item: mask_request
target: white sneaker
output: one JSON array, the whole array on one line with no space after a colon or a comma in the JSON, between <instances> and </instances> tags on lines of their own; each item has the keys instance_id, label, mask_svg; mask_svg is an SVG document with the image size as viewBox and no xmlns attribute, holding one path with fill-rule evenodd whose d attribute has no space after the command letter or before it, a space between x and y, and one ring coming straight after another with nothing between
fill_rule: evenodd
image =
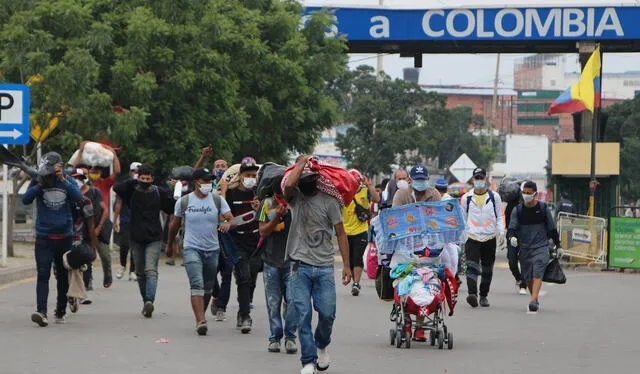
<instances>
[{"instance_id":1,"label":"white sneaker","mask_svg":"<svg viewBox=\"0 0 640 374\"><path fill-rule=\"evenodd\" d=\"M316 369L314 365L312 364L308 364L304 366L300 372L300 374L314 374L316 373Z\"/></svg>"},{"instance_id":2,"label":"white sneaker","mask_svg":"<svg viewBox=\"0 0 640 374\"><path fill-rule=\"evenodd\" d=\"M137 281L137 277L135 273L133 272L132 271L129 275L129 281Z\"/></svg>"},{"instance_id":3,"label":"white sneaker","mask_svg":"<svg viewBox=\"0 0 640 374\"><path fill-rule=\"evenodd\" d=\"M127 270L123 267L121 267L116 273L116 278L118 279L122 279L126 271Z\"/></svg>"},{"instance_id":4,"label":"white sneaker","mask_svg":"<svg viewBox=\"0 0 640 374\"><path fill-rule=\"evenodd\" d=\"M318 355L317 364L316 366L318 371L325 371L329 368L331 361L330 362L330 357L327 351L327 348L323 349L318 349Z\"/></svg>"},{"instance_id":5,"label":"white sneaker","mask_svg":"<svg viewBox=\"0 0 640 374\"><path fill-rule=\"evenodd\" d=\"M519 290L519 294L522 295L528 295L527 289L525 288L520 288Z\"/></svg>"}]
</instances>

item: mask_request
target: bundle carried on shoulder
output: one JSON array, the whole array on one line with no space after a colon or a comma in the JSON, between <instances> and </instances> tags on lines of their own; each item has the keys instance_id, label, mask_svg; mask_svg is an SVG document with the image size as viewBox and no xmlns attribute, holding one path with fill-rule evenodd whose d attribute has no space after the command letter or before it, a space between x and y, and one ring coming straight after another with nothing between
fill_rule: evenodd
<instances>
[{"instance_id":1,"label":"bundle carried on shoulder","mask_svg":"<svg viewBox=\"0 0 640 374\"><path fill-rule=\"evenodd\" d=\"M91 166L108 167L112 165L114 160L114 154L102 144L95 142L87 142L84 147L80 163ZM74 166L76 165L76 160L80 151L76 150L70 159L68 163Z\"/></svg>"},{"instance_id":2,"label":"bundle carried on shoulder","mask_svg":"<svg viewBox=\"0 0 640 374\"><path fill-rule=\"evenodd\" d=\"M521 180L514 177L504 177L501 182L498 188L498 192L503 202L510 203L515 203L520 200L521 192L520 186L522 182Z\"/></svg>"},{"instance_id":3,"label":"bundle carried on shoulder","mask_svg":"<svg viewBox=\"0 0 640 374\"><path fill-rule=\"evenodd\" d=\"M171 178L175 180L186 181L192 181L193 167L188 165L184 165L182 166L176 167L172 169L171 174Z\"/></svg>"},{"instance_id":4,"label":"bundle carried on shoulder","mask_svg":"<svg viewBox=\"0 0 640 374\"><path fill-rule=\"evenodd\" d=\"M259 169L257 179L258 179L257 186L257 196L260 201L266 198L273 195L274 182L277 182L283 175L286 169L284 166L275 163L267 162Z\"/></svg>"}]
</instances>

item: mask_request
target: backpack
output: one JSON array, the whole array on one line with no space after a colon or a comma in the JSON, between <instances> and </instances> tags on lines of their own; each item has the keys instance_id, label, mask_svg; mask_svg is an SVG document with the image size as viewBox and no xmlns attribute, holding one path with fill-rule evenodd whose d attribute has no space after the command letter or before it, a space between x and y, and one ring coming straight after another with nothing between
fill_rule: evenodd
<instances>
[{"instance_id":1,"label":"backpack","mask_svg":"<svg viewBox=\"0 0 640 374\"><path fill-rule=\"evenodd\" d=\"M492 204L493 204L494 208L494 212L496 219L498 219L498 215L497 208L493 191L489 190L488 189L489 199ZM473 195L468 195L467 198L466 213L468 217L471 200L472 202Z\"/></svg>"},{"instance_id":2,"label":"backpack","mask_svg":"<svg viewBox=\"0 0 640 374\"><path fill-rule=\"evenodd\" d=\"M547 221L547 208L546 204L540 201L537 202L537 206L540 210L540 212L546 227ZM516 206L517 216L519 221L521 221L523 206L522 202Z\"/></svg>"},{"instance_id":3,"label":"backpack","mask_svg":"<svg viewBox=\"0 0 640 374\"><path fill-rule=\"evenodd\" d=\"M182 220L180 231L180 242L181 248L183 245L185 232L184 227L185 229L186 215L186 211L188 207L190 193L180 198L180 202L181 212L183 213L184 217ZM216 193L212 192L212 197L217 210L219 216L221 211L221 197Z\"/></svg>"},{"instance_id":4,"label":"backpack","mask_svg":"<svg viewBox=\"0 0 640 374\"><path fill-rule=\"evenodd\" d=\"M358 203L356 198L354 197L353 201L355 205L354 209L357 219L361 222L367 222L371 219L373 218L373 213L368 209L362 206ZM356 194L360 193L361 189L360 188Z\"/></svg>"}]
</instances>

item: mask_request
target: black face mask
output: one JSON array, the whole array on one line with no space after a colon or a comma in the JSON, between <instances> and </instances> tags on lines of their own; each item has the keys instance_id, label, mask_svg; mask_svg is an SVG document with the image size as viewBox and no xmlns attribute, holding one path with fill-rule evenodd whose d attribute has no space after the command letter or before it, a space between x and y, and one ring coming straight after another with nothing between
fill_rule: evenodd
<instances>
[{"instance_id":1,"label":"black face mask","mask_svg":"<svg viewBox=\"0 0 640 374\"><path fill-rule=\"evenodd\" d=\"M150 182L143 182L139 181L138 184L139 185L141 189L145 190L149 188L150 187L152 183Z\"/></svg>"}]
</instances>

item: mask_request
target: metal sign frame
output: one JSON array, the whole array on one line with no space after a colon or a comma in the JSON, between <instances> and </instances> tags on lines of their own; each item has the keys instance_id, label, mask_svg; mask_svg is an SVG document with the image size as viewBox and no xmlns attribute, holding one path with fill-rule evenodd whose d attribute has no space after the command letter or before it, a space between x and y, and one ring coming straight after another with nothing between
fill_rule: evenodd
<instances>
[{"instance_id":1,"label":"metal sign frame","mask_svg":"<svg viewBox=\"0 0 640 374\"><path fill-rule=\"evenodd\" d=\"M30 89L27 85L21 84L0 84L0 121L2 121L3 112L11 110L14 118L17 111L21 118L19 121L12 118L8 120L9 122L0 122L0 144L17 144L21 145L28 144L30 140ZM16 100L13 93L20 92L21 95L20 100ZM19 105L22 107L13 109Z\"/></svg>"}]
</instances>

